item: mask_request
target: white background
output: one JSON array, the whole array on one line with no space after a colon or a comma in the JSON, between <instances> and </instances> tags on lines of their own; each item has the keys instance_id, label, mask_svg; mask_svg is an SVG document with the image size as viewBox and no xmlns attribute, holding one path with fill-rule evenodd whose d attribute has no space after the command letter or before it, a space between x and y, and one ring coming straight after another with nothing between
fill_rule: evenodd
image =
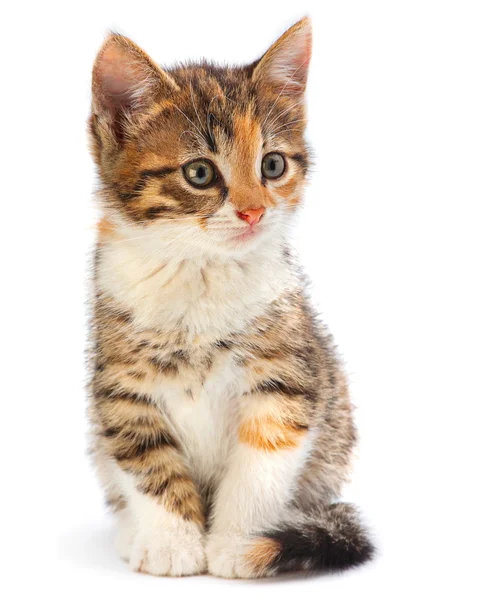
<instances>
[{"instance_id":1,"label":"white background","mask_svg":"<svg viewBox=\"0 0 488 600\"><path fill-rule=\"evenodd\" d=\"M438 0L377 0L201 2L102 1L94 2L12 2L1 9L2 199L2 372L1 431L2 505L0 535L2 598L162 598L204 595L233 598L306 595L312 598L486 598L487 526L486 511L487 352L488 50L487 2ZM289 577L272 582L228 582L212 578L160 579L131 573L113 550L113 527L86 457L84 379L86 271L96 217L92 196L94 173L86 142L91 64L108 29L129 35L160 62L202 57L242 63L256 59L283 30L306 12L314 18L314 53L309 84L309 138L316 151L316 168L295 240L313 284L313 296L347 360L361 438L354 481L345 495L361 505L375 533L380 554L374 563L349 574L309 578Z\"/></svg>"}]
</instances>

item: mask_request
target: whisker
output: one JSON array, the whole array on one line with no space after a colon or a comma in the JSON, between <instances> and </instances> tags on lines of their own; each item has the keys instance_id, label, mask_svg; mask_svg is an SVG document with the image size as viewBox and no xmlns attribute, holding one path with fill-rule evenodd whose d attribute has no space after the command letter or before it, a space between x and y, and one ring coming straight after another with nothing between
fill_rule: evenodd
<instances>
[{"instance_id":1,"label":"whisker","mask_svg":"<svg viewBox=\"0 0 488 600\"><path fill-rule=\"evenodd\" d=\"M175 108L187 119L189 123L195 127L200 134L201 138L201 140L205 145L205 137L203 133L200 129L180 108L176 105L174 105L174 109Z\"/></svg>"},{"instance_id":2,"label":"whisker","mask_svg":"<svg viewBox=\"0 0 488 600\"><path fill-rule=\"evenodd\" d=\"M164 220L165 224L185 222L190 221L194 221L200 218L206 218L211 219L211 223L217 223L226 221L226 217L217 216L210 214L206 214L202 215L198 215L189 217L184 217ZM143 239L147 239L148 235L147 233L136 236L130 237L124 237L124 233L119 230L115 230L115 235L123 238L111 243L111 245L114 245L126 243Z\"/></svg>"},{"instance_id":3,"label":"whisker","mask_svg":"<svg viewBox=\"0 0 488 600\"><path fill-rule=\"evenodd\" d=\"M203 130L202 135L205 137L204 133L205 129L203 124L197 111L196 105L194 100L193 89L192 83L190 81L190 94L195 114L202 129Z\"/></svg>"},{"instance_id":4,"label":"whisker","mask_svg":"<svg viewBox=\"0 0 488 600\"><path fill-rule=\"evenodd\" d=\"M303 130L298 128L283 128L288 132L303 132ZM280 133L283 129L282 130L278 130L271 135L270 134L270 139L273 140L276 135Z\"/></svg>"},{"instance_id":5,"label":"whisker","mask_svg":"<svg viewBox=\"0 0 488 600\"><path fill-rule=\"evenodd\" d=\"M180 142L184 134L189 134L195 137L198 142L200 142L200 140L198 135L196 132L189 130L184 130L179 137Z\"/></svg>"},{"instance_id":6,"label":"whisker","mask_svg":"<svg viewBox=\"0 0 488 600\"><path fill-rule=\"evenodd\" d=\"M305 122L308 120L304 118L305 119L297 119L289 122L282 125L277 129L273 130L272 129L268 135L273 136L282 131L286 129L287 129L288 125L290 125L301 122ZM293 131L295 130L297 129L293 129Z\"/></svg>"},{"instance_id":7,"label":"whisker","mask_svg":"<svg viewBox=\"0 0 488 600\"><path fill-rule=\"evenodd\" d=\"M273 118L269 124L270 129L274 123L282 116L286 114L292 110L297 106L301 105L303 103L300 101L298 102L297 102L291 106L286 108Z\"/></svg>"}]
</instances>

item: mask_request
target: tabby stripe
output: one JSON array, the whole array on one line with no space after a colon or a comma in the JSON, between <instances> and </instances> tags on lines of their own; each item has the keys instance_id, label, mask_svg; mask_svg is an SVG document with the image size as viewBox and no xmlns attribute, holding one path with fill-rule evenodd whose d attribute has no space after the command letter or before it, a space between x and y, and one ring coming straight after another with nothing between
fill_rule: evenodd
<instances>
[{"instance_id":1,"label":"tabby stripe","mask_svg":"<svg viewBox=\"0 0 488 600\"><path fill-rule=\"evenodd\" d=\"M307 158L304 154L300 153L298 153L291 156L292 159L299 163L303 170L306 171L308 170L309 162Z\"/></svg>"},{"instance_id":2,"label":"tabby stripe","mask_svg":"<svg viewBox=\"0 0 488 600\"><path fill-rule=\"evenodd\" d=\"M130 202L138 198L139 194L128 192L124 192L118 191L118 196L121 201L125 203Z\"/></svg>"},{"instance_id":3,"label":"tabby stripe","mask_svg":"<svg viewBox=\"0 0 488 600\"><path fill-rule=\"evenodd\" d=\"M123 441L127 443L128 447L114 453L114 458L118 461L128 461L140 458L149 451L165 447L177 448L177 443L171 435L165 432L159 432L155 435L145 437L142 441L137 441L130 438L130 435L124 433Z\"/></svg>"},{"instance_id":4,"label":"tabby stripe","mask_svg":"<svg viewBox=\"0 0 488 600\"><path fill-rule=\"evenodd\" d=\"M145 211L145 217L152 220L163 214L178 214L179 211L173 207L168 206L164 205L160 205L151 207Z\"/></svg>"},{"instance_id":5,"label":"tabby stripe","mask_svg":"<svg viewBox=\"0 0 488 600\"><path fill-rule=\"evenodd\" d=\"M171 487L175 485L175 483L182 482L186 482L191 485L192 483L191 479L187 475L179 474L172 474L167 477L162 481L150 481L143 484L139 487L140 491L144 493L150 494L154 496L161 496Z\"/></svg>"},{"instance_id":6,"label":"tabby stripe","mask_svg":"<svg viewBox=\"0 0 488 600\"><path fill-rule=\"evenodd\" d=\"M252 389L249 393L269 393L278 392L287 396L298 396L306 394L307 390L301 388L290 386L281 381L274 379L271 379L264 381Z\"/></svg>"},{"instance_id":7,"label":"tabby stripe","mask_svg":"<svg viewBox=\"0 0 488 600\"><path fill-rule=\"evenodd\" d=\"M152 404L152 399L148 396L144 394L138 394L130 392L114 387L110 388L106 388L96 389L95 393L97 397L97 400L105 400L111 402L115 402L120 399L129 401L133 403L148 404Z\"/></svg>"},{"instance_id":8,"label":"tabby stripe","mask_svg":"<svg viewBox=\"0 0 488 600\"><path fill-rule=\"evenodd\" d=\"M168 374L176 375L178 372L178 365L170 360L166 361L167 360L162 360L155 358L151 358L150 361L160 372Z\"/></svg>"},{"instance_id":9,"label":"tabby stripe","mask_svg":"<svg viewBox=\"0 0 488 600\"><path fill-rule=\"evenodd\" d=\"M175 181L169 181L163 183L161 187L161 194L177 201L181 204L184 210L188 212L196 212L195 201L195 194L187 190L186 188Z\"/></svg>"},{"instance_id":10,"label":"tabby stripe","mask_svg":"<svg viewBox=\"0 0 488 600\"><path fill-rule=\"evenodd\" d=\"M118 190L118 195L121 200L125 202L130 202L139 198L141 193L145 188L148 181L152 178L158 178L162 179L178 170L178 167L163 167L159 169L150 169L141 171L138 178L131 191L129 192Z\"/></svg>"},{"instance_id":11,"label":"tabby stripe","mask_svg":"<svg viewBox=\"0 0 488 600\"><path fill-rule=\"evenodd\" d=\"M233 342L229 340L219 340L214 343L215 347L228 350L232 348L234 346L234 342Z\"/></svg>"},{"instance_id":12,"label":"tabby stripe","mask_svg":"<svg viewBox=\"0 0 488 600\"><path fill-rule=\"evenodd\" d=\"M163 178L168 175L173 173L179 169L179 167L163 167L158 169L154 169L144 170L139 173L139 179L135 187L137 187L138 183L147 181L150 178L156 177L157 178Z\"/></svg>"}]
</instances>

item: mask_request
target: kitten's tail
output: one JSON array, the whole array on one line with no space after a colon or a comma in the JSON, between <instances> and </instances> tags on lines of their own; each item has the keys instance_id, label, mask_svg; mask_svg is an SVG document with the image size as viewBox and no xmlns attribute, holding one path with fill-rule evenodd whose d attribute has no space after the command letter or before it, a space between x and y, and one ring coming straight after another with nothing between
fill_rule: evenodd
<instances>
[{"instance_id":1,"label":"kitten's tail","mask_svg":"<svg viewBox=\"0 0 488 600\"><path fill-rule=\"evenodd\" d=\"M310 515L298 515L285 524L265 532L256 540L247 556L248 562L256 576L268 576L291 571L340 571L357 566L371 559L374 553L374 547L361 523L356 509L353 505L345 503L337 503L326 506L321 512Z\"/></svg>"}]
</instances>

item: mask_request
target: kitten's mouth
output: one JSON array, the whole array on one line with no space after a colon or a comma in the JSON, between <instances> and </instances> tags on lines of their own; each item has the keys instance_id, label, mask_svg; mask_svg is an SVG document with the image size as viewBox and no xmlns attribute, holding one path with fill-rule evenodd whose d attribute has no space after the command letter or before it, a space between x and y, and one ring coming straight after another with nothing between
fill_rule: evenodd
<instances>
[{"instance_id":1,"label":"kitten's mouth","mask_svg":"<svg viewBox=\"0 0 488 600\"><path fill-rule=\"evenodd\" d=\"M243 243L251 239L256 237L260 233L261 229L255 226L251 226L243 231L241 230L230 238L232 242L239 242Z\"/></svg>"}]
</instances>

